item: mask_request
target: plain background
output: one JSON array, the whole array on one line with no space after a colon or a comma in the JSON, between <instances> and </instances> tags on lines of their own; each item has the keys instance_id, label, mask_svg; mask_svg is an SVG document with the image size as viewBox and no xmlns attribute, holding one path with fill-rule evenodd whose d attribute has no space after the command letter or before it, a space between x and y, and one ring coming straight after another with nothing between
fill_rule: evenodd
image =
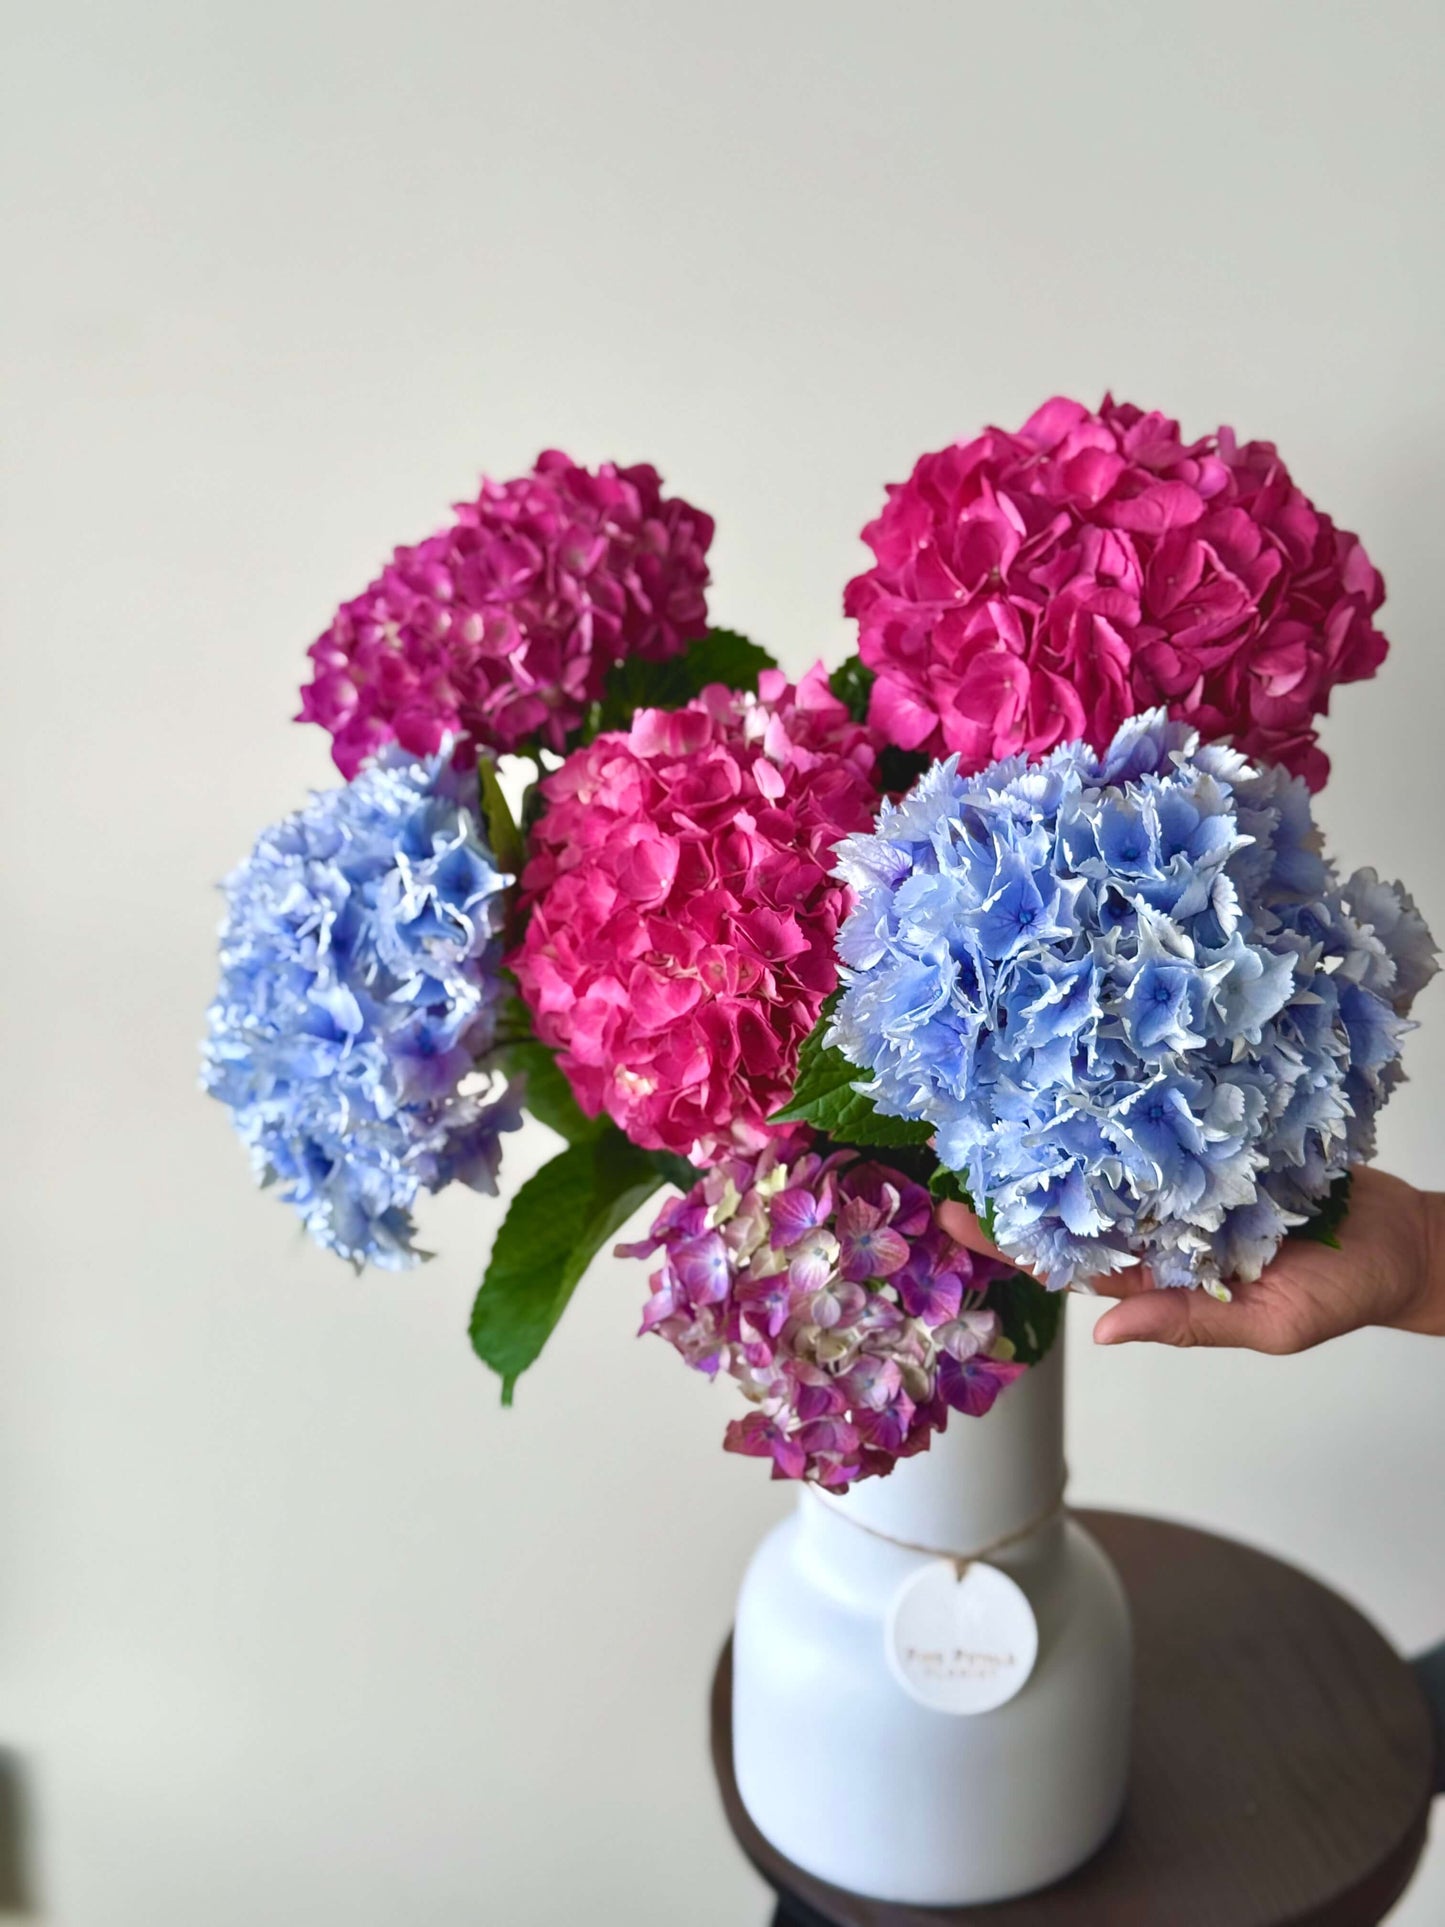
<instances>
[{"instance_id":1,"label":"plain background","mask_svg":"<svg viewBox=\"0 0 1445 1927\"><path fill-rule=\"evenodd\" d=\"M1404 875L1442 931L1439 573L1445 400L1439 374L1442 11L1399 4L681 4L50 4L7 8L6 539L3 1350L0 1354L0 1725L33 1827L35 1908L61 1927L435 1927L572 1920L757 1927L765 1898L723 1831L705 1762L705 1688L745 1557L788 1498L718 1444L731 1403L635 1332L643 1273L601 1262L509 1414L463 1333L498 1209L463 1195L426 1213L438 1260L415 1275L353 1277L253 1189L223 1112L196 1095L196 1042L213 977L214 881L329 768L325 736L289 723L307 644L396 541L418 539L487 471L516 474L545 446L659 464L672 487L716 513L714 617L769 642L793 668L849 647L839 591L864 558L855 533L918 454L995 420L1013 426L1051 392L1124 397L1278 442L1304 488L1365 540L1388 580L1392 655L1375 683L1340 691L1325 736L1336 774L1319 808L1338 856ZM1076 1304L1070 1372L1075 1496L1209 1523L1295 1559L1361 1603L1406 1650L1445 1634L1445 1344L1371 1333L1295 1360L1089 1349L1090 1306ZM1382 1160L1420 1183L1445 1184L1445 992L1435 987L1384 1126ZM1445 1917L1440 1848L1397 1920ZM513 1182L548 1152L540 1128L508 1151Z\"/></svg>"}]
</instances>

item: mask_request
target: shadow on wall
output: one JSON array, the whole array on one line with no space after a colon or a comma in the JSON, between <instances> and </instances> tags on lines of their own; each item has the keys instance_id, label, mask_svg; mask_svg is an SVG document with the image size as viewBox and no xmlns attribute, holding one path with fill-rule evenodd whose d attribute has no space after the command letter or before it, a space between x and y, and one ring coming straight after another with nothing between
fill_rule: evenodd
<instances>
[{"instance_id":1,"label":"shadow on wall","mask_svg":"<svg viewBox=\"0 0 1445 1927\"><path fill-rule=\"evenodd\" d=\"M34 1918L36 1911L33 1883L31 1879L30 1822L23 1767L20 1756L0 1746L0 1918Z\"/></svg>"}]
</instances>

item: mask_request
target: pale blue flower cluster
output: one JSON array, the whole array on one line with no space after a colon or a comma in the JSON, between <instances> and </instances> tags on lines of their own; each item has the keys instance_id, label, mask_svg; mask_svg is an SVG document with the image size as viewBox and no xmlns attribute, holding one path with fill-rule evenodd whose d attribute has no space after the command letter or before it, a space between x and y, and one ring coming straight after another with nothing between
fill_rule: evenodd
<instances>
[{"instance_id":1,"label":"pale blue flower cluster","mask_svg":"<svg viewBox=\"0 0 1445 1927\"><path fill-rule=\"evenodd\" d=\"M1306 1220L1336 1178L1373 1151L1376 1112L1400 1076L1399 1053L1412 1000L1437 968L1432 937L1407 893L1363 870L1342 884L1322 853L1305 784L1274 767L1257 768L1155 711L1127 722L1103 755L1073 744L1032 766L1016 758L963 778L952 760L933 766L900 804L884 804L874 832L841 843L838 872L858 894L838 942L846 986L828 1039L872 1077L866 1088L879 1111L934 1124L938 1156L992 1214L998 1244L1058 1287L1147 1260L1161 1283L1210 1286L1258 1276L1288 1228Z\"/></svg>"},{"instance_id":2,"label":"pale blue flower cluster","mask_svg":"<svg viewBox=\"0 0 1445 1927\"><path fill-rule=\"evenodd\" d=\"M263 1183L277 1183L318 1241L354 1262L399 1269L417 1260L410 1210L419 1191L436 1191L454 1180L495 1193L501 1133L521 1123L514 1096L480 1065L493 1042L502 985L499 932L506 884L479 830L477 772L453 768L446 753L422 762L390 749L345 786L315 793L305 808L266 830L225 886L230 908L221 933L221 985L209 1013L202 1082L228 1106Z\"/></svg>"}]
</instances>

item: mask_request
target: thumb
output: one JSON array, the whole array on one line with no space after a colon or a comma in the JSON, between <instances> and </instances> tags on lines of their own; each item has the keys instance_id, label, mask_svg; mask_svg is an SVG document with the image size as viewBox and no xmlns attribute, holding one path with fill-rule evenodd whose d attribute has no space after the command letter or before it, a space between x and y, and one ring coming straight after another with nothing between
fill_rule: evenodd
<instances>
[{"instance_id":1,"label":"thumb","mask_svg":"<svg viewBox=\"0 0 1445 1927\"><path fill-rule=\"evenodd\" d=\"M1111 1345L1135 1342L1159 1343L1182 1348L1194 1346L1278 1350L1277 1337L1248 1301L1221 1302L1199 1289L1154 1287L1122 1299L1097 1321L1093 1335L1095 1344Z\"/></svg>"}]
</instances>

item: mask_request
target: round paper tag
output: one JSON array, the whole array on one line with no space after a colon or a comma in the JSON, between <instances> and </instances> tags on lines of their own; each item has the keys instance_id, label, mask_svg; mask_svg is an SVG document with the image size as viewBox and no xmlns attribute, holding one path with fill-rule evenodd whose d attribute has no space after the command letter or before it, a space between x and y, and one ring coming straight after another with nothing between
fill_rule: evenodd
<instances>
[{"instance_id":1,"label":"round paper tag","mask_svg":"<svg viewBox=\"0 0 1445 1927\"><path fill-rule=\"evenodd\" d=\"M890 1610L884 1636L889 1664L904 1689L918 1702L937 1711L962 1715L978 1714L1002 1706L1020 1691L1029 1678L1037 1658L1038 1628L1029 1600L1017 1583L998 1568L976 1562L966 1566L961 1578L953 1562L941 1560L919 1569L899 1590Z\"/></svg>"}]
</instances>

